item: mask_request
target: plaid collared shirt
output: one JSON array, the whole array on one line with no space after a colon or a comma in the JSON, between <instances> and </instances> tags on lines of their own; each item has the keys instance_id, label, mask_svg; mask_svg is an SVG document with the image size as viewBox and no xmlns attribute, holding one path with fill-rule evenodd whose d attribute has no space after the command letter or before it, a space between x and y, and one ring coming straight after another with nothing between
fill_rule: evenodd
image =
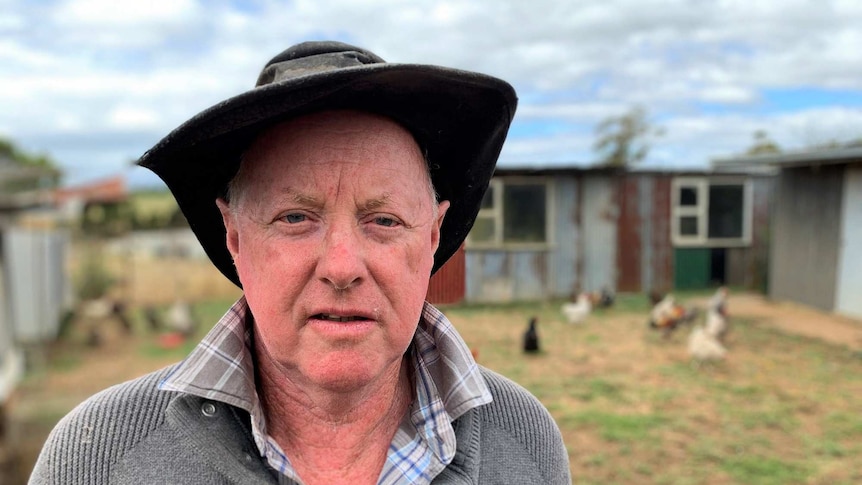
<instances>
[{"instance_id":1,"label":"plaid collared shirt","mask_svg":"<svg viewBox=\"0 0 862 485\"><path fill-rule=\"evenodd\" d=\"M457 445L451 422L471 409L491 402L491 395L467 346L445 316L430 304L426 303L413 340L413 358L415 389L415 400L392 440L378 484L428 484L451 462ZM181 364L161 382L160 389L187 393L239 407L250 413L254 439L260 453L273 468L281 472L280 483L302 483L290 463L288 456L266 431L267 427L255 383L252 353L252 328L247 322L248 306L243 296L236 302Z\"/></svg>"}]
</instances>

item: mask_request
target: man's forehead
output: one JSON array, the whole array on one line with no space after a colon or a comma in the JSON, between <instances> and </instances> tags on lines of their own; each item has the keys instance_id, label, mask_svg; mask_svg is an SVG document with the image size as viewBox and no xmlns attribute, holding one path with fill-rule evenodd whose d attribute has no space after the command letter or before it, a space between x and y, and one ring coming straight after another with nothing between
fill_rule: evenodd
<instances>
[{"instance_id":1,"label":"man's forehead","mask_svg":"<svg viewBox=\"0 0 862 485\"><path fill-rule=\"evenodd\" d=\"M279 123L267 129L254 139L249 150L253 152L263 149L296 144L318 140L334 140L346 138L366 138L370 140L385 139L388 145L400 145L414 149L421 155L421 149L410 131L392 119L369 112L346 110L335 110L311 113Z\"/></svg>"}]
</instances>

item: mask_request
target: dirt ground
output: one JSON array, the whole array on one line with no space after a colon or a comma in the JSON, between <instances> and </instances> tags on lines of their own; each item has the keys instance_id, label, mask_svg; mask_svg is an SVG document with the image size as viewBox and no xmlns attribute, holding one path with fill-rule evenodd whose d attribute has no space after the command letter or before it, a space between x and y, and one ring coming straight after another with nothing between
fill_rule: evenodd
<instances>
[{"instance_id":1,"label":"dirt ground","mask_svg":"<svg viewBox=\"0 0 862 485\"><path fill-rule=\"evenodd\" d=\"M845 346L853 350L862 350L862 322L841 316L820 311L801 305L788 302L777 302L769 300L760 295L752 294L740 294L732 296L729 306L729 311L732 317L758 319L788 333L819 339L832 344ZM706 300L698 302L704 304Z\"/></svg>"},{"instance_id":2,"label":"dirt ground","mask_svg":"<svg viewBox=\"0 0 862 485\"><path fill-rule=\"evenodd\" d=\"M14 458L7 458L7 475L0 474L0 485L25 483L40 448L48 432L62 415L92 394L113 384L139 376L178 360L178 353L141 352L142 346L154 347L155 337L150 335L128 338L115 329L105 337L108 344L83 354L49 351L42 357L53 360L52 371L38 370L26 379L8 409L10 420L9 439L19 444L14 448ZM758 295L734 294L728 309L733 319L751 319L789 333L822 340L830 344L844 346L855 351L862 349L862 323L794 304L771 302ZM615 355L592 353L577 356L573 361L572 377L589 378L584 369L605 366L625 366L625 372L641 375L642 380L662 379L652 371ZM642 338L620 340L613 354L650 354L643 362L682 361L686 359L683 346L645 346ZM622 314L614 317L641 330L643 322L631 314ZM580 443L584 438L582 433L572 439L577 448L596 446L596 443ZM511 338L501 336L487 345L510 345ZM573 462L573 467L591 466L589 462ZM468 323L452 320L459 329ZM706 301L689 300L694 304L702 304ZM470 344L469 331L463 333ZM710 416L710 410L704 410L704 416ZM479 357L481 363L486 354Z\"/></svg>"}]
</instances>

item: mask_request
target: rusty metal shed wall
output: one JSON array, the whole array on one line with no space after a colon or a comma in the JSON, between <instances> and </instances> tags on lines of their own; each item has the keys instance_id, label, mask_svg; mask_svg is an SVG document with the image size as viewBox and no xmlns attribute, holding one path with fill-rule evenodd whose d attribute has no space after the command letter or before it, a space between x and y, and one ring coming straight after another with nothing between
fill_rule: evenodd
<instances>
[{"instance_id":1,"label":"rusty metal shed wall","mask_svg":"<svg viewBox=\"0 0 862 485\"><path fill-rule=\"evenodd\" d=\"M770 261L770 284L769 293L772 298L792 300L829 311L834 309L840 230L840 213L842 201L844 166L821 166L812 168L790 168L782 170L776 184L775 208L773 212L773 226L772 249Z\"/></svg>"},{"instance_id":2,"label":"rusty metal shed wall","mask_svg":"<svg viewBox=\"0 0 862 485\"><path fill-rule=\"evenodd\" d=\"M671 289L673 284L674 258L670 221L671 213L671 187L672 175L647 173L639 174L630 173L618 178L616 196L619 209L617 224L618 241L616 247L616 257L619 291L639 292L653 290L665 291Z\"/></svg>"},{"instance_id":3,"label":"rusty metal shed wall","mask_svg":"<svg viewBox=\"0 0 862 485\"><path fill-rule=\"evenodd\" d=\"M617 283L617 291L626 292L640 291L641 282L641 250L642 244L640 226L638 187L636 176L625 175L618 178L617 183L617 205L619 209L616 251Z\"/></svg>"}]
</instances>

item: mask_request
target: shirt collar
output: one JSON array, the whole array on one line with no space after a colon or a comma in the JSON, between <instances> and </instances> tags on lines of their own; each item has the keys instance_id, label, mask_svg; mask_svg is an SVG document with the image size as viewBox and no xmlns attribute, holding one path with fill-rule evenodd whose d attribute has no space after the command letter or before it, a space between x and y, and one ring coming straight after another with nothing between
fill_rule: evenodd
<instances>
[{"instance_id":1,"label":"shirt collar","mask_svg":"<svg viewBox=\"0 0 862 485\"><path fill-rule=\"evenodd\" d=\"M446 317L431 304L425 303L413 340L412 361L414 365L415 399L409 414L394 437L380 483L388 482L386 478L401 475L407 478L430 480L450 463L455 454L456 442L451 422L469 410L491 402L491 394L467 345ZM250 413L255 442L262 456L266 456L271 465L289 476L294 475L286 456L266 434L266 425L255 385L251 321L247 301L242 296L225 314L179 366L160 383L160 389L187 393L233 405Z\"/></svg>"}]
</instances>

